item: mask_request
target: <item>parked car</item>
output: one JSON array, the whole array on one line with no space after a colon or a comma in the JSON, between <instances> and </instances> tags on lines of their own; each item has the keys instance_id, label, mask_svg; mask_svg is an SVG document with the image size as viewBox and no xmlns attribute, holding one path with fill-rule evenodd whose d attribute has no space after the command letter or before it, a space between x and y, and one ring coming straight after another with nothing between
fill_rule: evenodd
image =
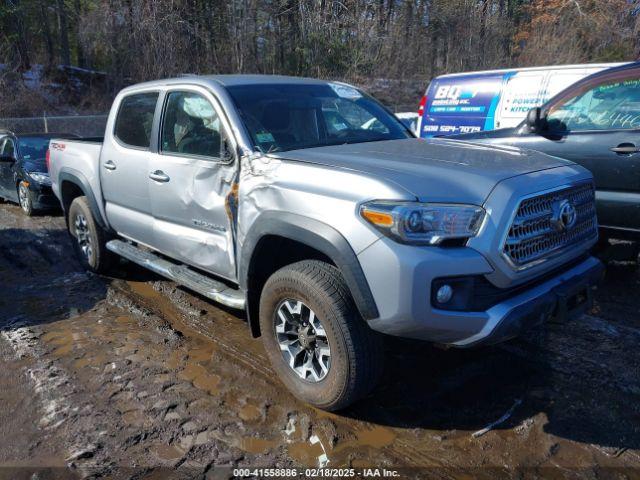
<instances>
[{"instance_id":1,"label":"parked car","mask_svg":"<svg viewBox=\"0 0 640 480\"><path fill-rule=\"evenodd\" d=\"M497 145L507 145L532 149L570 160L587 168L593 173L596 185L597 210L603 239L610 237L640 239L640 62L600 72L584 79L559 93L540 108L533 109L522 123L514 128L450 137Z\"/></svg>"},{"instance_id":2,"label":"parked car","mask_svg":"<svg viewBox=\"0 0 640 480\"><path fill-rule=\"evenodd\" d=\"M71 135L39 133L21 134L17 135L9 131L0 131L0 197L6 200L18 203L26 215L30 215L39 210L45 210L59 207L59 203L51 189L51 183L46 164L46 156L50 139L54 136L59 137L71 138Z\"/></svg>"},{"instance_id":3,"label":"parked car","mask_svg":"<svg viewBox=\"0 0 640 480\"><path fill-rule=\"evenodd\" d=\"M436 136L484 131L515 126L521 122L531 108L539 106L564 88L591 74L620 64L610 63L608 64L594 64L554 66L459 73L443 75L433 79L421 100L418 113L420 117L418 129L418 136L425 138Z\"/></svg>"},{"instance_id":4,"label":"parked car","mask_svg":"<svg viewBox=\"0 0 640 480\"><path fill-rule=\"evenodd\" d=\"M322 409L340 409L366 394L376 383L384 356L378 332L462 347L484 345L506 340L556 314L561 318L577 315L589 306L591 289L602 273L602 264L587 253L597 239L593 181L589 171L571 162L530 151L414 138L395 116L362 91L343 83L287 77L239 75L171 79L134 85L119 92L111 109L103 142L54 139L50 142L53 189L63 206L76 252L87 269L103 273L118 254L228 307L246 310L251 333L262 338L269 359L285 385L300 398ZM361 126L374 117L385 129L369 130Z\"/></svg>"}]
</instances>

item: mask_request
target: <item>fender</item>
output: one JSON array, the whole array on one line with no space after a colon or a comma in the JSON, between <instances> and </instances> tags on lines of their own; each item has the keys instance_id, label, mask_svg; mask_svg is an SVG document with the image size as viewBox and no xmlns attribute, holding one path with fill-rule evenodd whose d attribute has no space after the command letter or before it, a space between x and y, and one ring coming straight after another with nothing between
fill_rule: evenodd
<instances>
[{"instance_id":1,"label":"fender","mask_svg":"<svg viewBox=\"0 0 640 480\"><path fill-rule=\"evenodd\" d=\"M94 195L85 176L80 172L74 170L73 172L65 169L60 172L58 176L58 182L60 186L60 194L62 197L62 186L65 181L69 182L79 187L88 200L90 207L95 219L101 227L107 230L111 230L106 220L101 213ZM60 199L63 210L65 206L62 198Z\"/></svg>"},{"instance_id":2,"label":"fender","mask_svg":"<svg viewBox=\"0 0 640 480\"><path fill-rule=\"evenodd\" d=\"M320 221L288 212L266 211L255 220L246 237L239 256L238 277L241 289L248 291L249 279L256 248L262 238L269 235L284 237L304 244L319 251L332 260L341 273L350 291L356 305L362 317L367 321L379 317L378 309L357 257L347 240L334 228Z\"/></svg>"}]
</instances>

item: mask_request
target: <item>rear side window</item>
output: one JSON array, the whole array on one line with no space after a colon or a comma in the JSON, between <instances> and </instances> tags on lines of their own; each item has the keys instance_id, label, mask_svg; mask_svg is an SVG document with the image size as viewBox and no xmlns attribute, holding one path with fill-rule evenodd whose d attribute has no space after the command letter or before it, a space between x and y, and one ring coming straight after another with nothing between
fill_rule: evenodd
<instances>
[{"instance_id":1,"label":"rear side window","mask_svg":"<svg viewBox=\"0 0 640 480\"><path fill-rule=\"evenodd\" d=\"M157 101L159 96L159 92L148 92L146 93L136 94L125 97L121 103L116 120L114 134L118 140L126 145L138 148L149 148L153 121Z\"/></svg>"}]
</instances>

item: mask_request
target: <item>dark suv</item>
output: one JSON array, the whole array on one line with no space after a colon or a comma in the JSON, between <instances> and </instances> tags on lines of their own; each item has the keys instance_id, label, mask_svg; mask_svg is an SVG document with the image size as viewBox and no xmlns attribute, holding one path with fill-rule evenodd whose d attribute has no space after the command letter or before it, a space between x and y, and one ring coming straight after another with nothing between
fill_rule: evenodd
<instances>
[{"instance_id":1,"label":"dark suv","mask_svg":"<svg viewBox=\"0 0 640 480\"><path fill-rule=\"evenodd\" d=\"M0 131L0 198L18 203L26 215L31 215L36 211L59 207L58 199L53 195L46 160L49 142L52 137L60 138L61 134L35 133L18 135L8 131ZM70 138L74 135L62 135L63 137Z\"/></svg>"},{"instance_id":2,"label":"dark suv","mask_svg":"<svg viewBox=\"0 0 640 480\"><path fill-rule=\"evenodd\" d=\"M527 148L573 161L586 167L593 173L596 184L597 212L603 238L613 237L620 238L640 239L640 61L596 73L574 84L558 94L541 107L531 110L525 120L517 127L469 134L454 135L448 138Z\"/></svg>"}]
</instances>

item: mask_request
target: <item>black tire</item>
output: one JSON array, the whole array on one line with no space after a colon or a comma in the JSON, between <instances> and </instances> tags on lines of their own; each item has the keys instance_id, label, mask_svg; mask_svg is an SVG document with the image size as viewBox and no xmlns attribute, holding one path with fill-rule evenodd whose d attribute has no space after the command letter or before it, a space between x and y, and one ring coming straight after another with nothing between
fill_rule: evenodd
<instances>
[{"instance_id":1,"label":"black tire","mask_svg":"<svg viewBox=\"0 0 640 480\"><path fill-rule=\"evenodd\" d=\"M260 328L265 349L273 367L289 390L298 398L318 408L331 411L346 407L366 395L376 384L382 371L383 353L381 336L370 329L360 316L342 276L337 268L322 261L310 260L296 263L280 269L269 278L262 291L260 302ZM308 306L322 323L330 350L330 358L328 370L322 379L314 382L302 379L284 359L276 334L278 309L287 299L296 300Z\"/></svg>"},{"instance_id":2,"label":"black tire","mask_svg":"<svg viewBox=\"0 0 640 480\"><path fill-rule=\"evenodd\" d=\"M17 189L19 204L23 213L27 216L33 216L35 209L34 209L32 196L28 186L22 181L18 183Z\"/></svg>"},{"instance_id":3,"label":"black tire","mask_svg":"<svg viewBox=\"0 0 640 480\"><path fill-rule=\"evenodd\" d=\"M70 206L67 221L69 233L72 239L74 249L79 260L86 269L96 273L106 273L114 263L116 258L114 254L106 249L106 244L110 239L110 237L95 220L88 202L85 196L81 196L74 199Z\"/></svg>"}]
</instances>

